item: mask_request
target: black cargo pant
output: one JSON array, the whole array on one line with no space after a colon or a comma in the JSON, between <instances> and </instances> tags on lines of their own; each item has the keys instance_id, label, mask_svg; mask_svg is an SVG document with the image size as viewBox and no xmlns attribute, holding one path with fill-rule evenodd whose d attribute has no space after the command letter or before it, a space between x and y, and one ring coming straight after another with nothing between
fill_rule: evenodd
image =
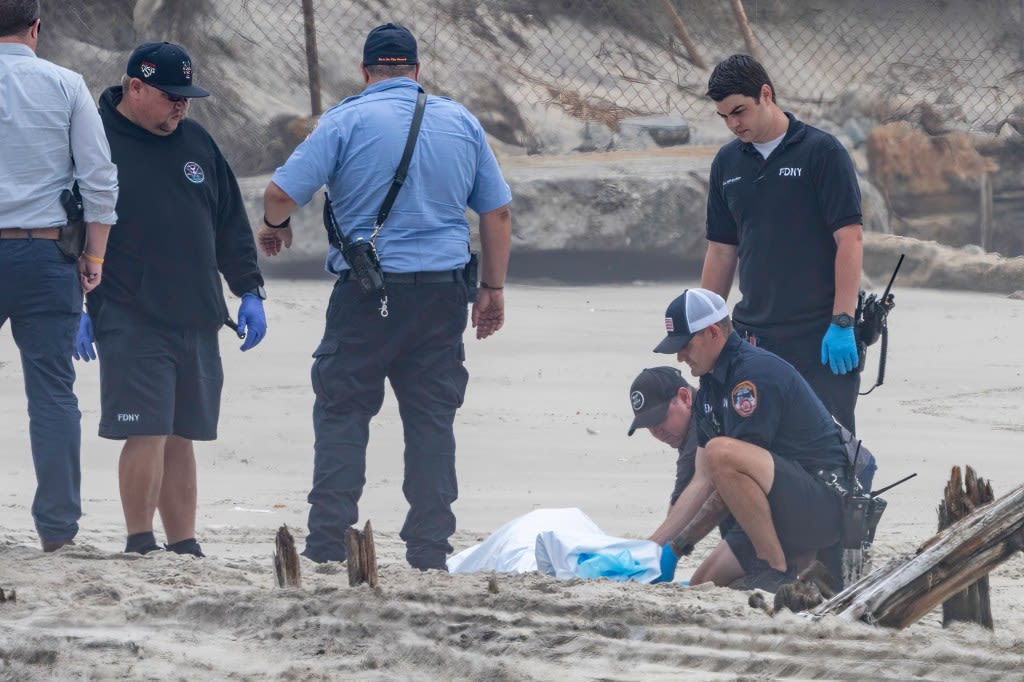
<instances>
[{"instance_id":1,"label":"black cargo pant","mask_svg":"<svg viewBox=\"0 0 1024 682\"><path fill-rule=\"evenodd\" d=\"M419 273L415 282L411 273L386 279L388 317L379 315L380 298L363 294L356 282L340 277L331 295L323 340L315 351L311 377L316 398L314 408L315 454L313 487L307 499L311 506L304 555L315 561L345 560L345 530L359 519L358 505L365 483L366 455L370 420L382 408L385 377L389 380L398 403L404 431L404 494L410 507L400 535L406 546L406 560L416 568L444 568L447 554L453 550L447 539L455 532L455 518L451 507L457 496L455 460L454 416L463 401L469 375L464 366L463 334L467 324L467 291L459 270L448 273Z\"/></svg>"}]
</instances>

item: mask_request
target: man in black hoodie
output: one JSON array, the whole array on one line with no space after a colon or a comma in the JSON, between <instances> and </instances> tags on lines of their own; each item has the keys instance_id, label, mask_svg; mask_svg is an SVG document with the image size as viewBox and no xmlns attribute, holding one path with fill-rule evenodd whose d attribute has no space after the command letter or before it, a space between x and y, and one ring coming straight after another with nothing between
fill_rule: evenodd
<instances>
[{"instance_id":1,"label":"man in black hoodie","mask_svg":"<svg viewBox=\"0 0 1024 682\"><path fill-rule=\"evenodd\" d=\"M203 557L195 537L196 469L193 440L215 440L223 379L217 333L228 317L220 276L241 300L237 323L243 352L257 345L266 333L263 283L250 226L235 177L210 135L198 124L186 118L190 98L209 96L207 91L192 84L192 62L182 47L165 42L141 44L132 54L121 86L108 88L101 96L100 112L122 188L117 206L118 218L108 242L103 283L88 296L89 315L84 315L76 344L76 359L96 358L91 345L94 337L99 351L102 407L99 436L125 440L119 463L119 483L128 536L125 552L146 553L160 549L153 533L153 515L159 509L170 551Z\"/></svg>"}]
</instances>

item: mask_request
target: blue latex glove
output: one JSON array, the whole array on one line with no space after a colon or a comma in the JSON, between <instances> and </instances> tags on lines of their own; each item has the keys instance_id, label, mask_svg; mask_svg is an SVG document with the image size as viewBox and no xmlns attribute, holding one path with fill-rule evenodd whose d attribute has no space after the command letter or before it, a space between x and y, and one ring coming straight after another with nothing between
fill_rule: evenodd
<instances>
[{"instance_id":1,"label":"blue latex glove","mask_svg":"<svg viewBox=\"0 0 1024 682\"><path fill-rule=\"evenodd\" d=\"M73 359L88 362L97 358L96 352L93 345L94 339L94 331L92 322L88 314L83 311L80 318L79 328L74 342L73 351Z\"/></svg>"},{"instance_id":2,"label":"blue latex glove","mask_svg":"<svg viewBox=\"0 0 1024 682\"><path fill-rule=\"evenodd\" d=\"M853 371L859 364L858 354L853 327L843 328L831 323L823 338L821 346L821 364L829 366L833 374L840 375Z\"/></svg>"},{"instance_id":3,"label":"blue latex glove","mask_svg":"<svg viewBox=\"0 0 1024 682\"><path fill-rule=\"evenodd\" d=\"M674 578L675 572L679 559L672 549L670 544L667 543L663 546L660 561L661 575L651 582L655 583L671 582Z\"/></svg>"},{"instance_id":4,"label":"blue latex glove","mask_svg":"<svg viewBox=\"0 0 1024 682\"><path fill-rule=\"evenodd\" d=\"M266 335L267 323L262 301L259 297L252 294L243 294L238 314L238 330L239 334L245 333L245 339L239 350L246 351L256 346Z\"/></svg>"}]
</instances>

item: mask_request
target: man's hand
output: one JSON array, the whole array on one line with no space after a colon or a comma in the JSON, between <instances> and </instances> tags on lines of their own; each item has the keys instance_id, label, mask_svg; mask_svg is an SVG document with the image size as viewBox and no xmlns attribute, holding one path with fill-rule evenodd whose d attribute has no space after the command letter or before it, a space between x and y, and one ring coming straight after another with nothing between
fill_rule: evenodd
<instances>
[{"instance_id":1,"label":"man's hand","mask_svg":"<svg viewBox=\"0 0 1024 682\"><path fill-rule=\"evenodd\" d=\"M858 354L853 327L842 328L832 322L824 335L821 346L821 364L829 366L834 375L842 375L850 372L858 366L859 362Z\"/></svg>"},{"instance_id":2,"label":"man's hand","mask_svg":"<svg viewBox=\"0 0 1024 682\"><path fill-rule=\"evenodd\" d=\"M88 293L94 289L100 284L102 277L102 263L91 262L81 257L78 262L78 269L83 293Z\"/></svg>"},{"instance_id":3,"label":"man's hand","mask_svg":"<svg viewBox=\"0 0 1024 682\"><path fill-rule=\"evenodd\" d=\"M476 330L476 339L484 339L490 336L502 328L504 321L504 302L502 289L480 288L477 292L477 299L472 308L471 317L472 325Z\"/></svg>"},{"instance_id":4,"label":"man's hand","mask_svg":"<svg viewBox=\"0 0 1024 682\"><path fill-rule=\"evenodd\" d=\"M673 581L679 558L672 549L671 544L667 543L662 548L662 552L660 560L661 575L651 583L660 583Z\"/></svg>"},{"instance_id":5,"label":"man's hand","mask_svg":"<svg viewBox=\"0 0 1024 682\"><path fill-rule=\"evenodd\" d=\"M279 228L272 228L264 224L259 230L256 238L260 248L266 256L275 256L279 254L282 248L290 248L292 241L293 235L291 227Z\"/></svg>"},{"instance_id":6,"label":"man's hand","mask_svg":"<svg viewBox=\"0 0 1024 682\"><path fill-rule=\"evenodd\" d=\"M267 328L267 323L262 301L259 297L252 294L243 294L238 314L238 334L245 334L245 340L239 349L244 352L254 347L264 338Z\"/></svg>"},{"instance_id":7,"label":"man's hand","mask_svg":"<svg viewBox=\"0 0 1024 682\"><path fill-rule=\"evenodd\" d=\"M83 311L81 315L79 327L75 340L73 348L73 359L88 362L97 358L93 343L94 343L94 331L92 322L88 314Z\"/></svg>"}]
</instances>

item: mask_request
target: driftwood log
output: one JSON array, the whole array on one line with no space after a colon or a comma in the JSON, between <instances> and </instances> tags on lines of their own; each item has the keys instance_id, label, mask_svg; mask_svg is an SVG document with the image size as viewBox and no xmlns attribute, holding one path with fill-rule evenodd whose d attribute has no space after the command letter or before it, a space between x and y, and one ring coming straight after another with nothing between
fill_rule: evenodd
<instances>
[{"instance_id":1,"label":"driftwood log","mask_svg":"<svg viewBox=\"0 0 1024 682\"><path fill-rule=\"evenodd\" d=\"M367 521L362 532L350 527L346 532L347 563L349 583L350 586L356 586L365 582L372 588L376 588L379 582L372 527L371 523Z\"/></svg>"},{"instance_id":2,"label":"driftwood log","mask_svg":"<svg viewBox=\"0 0 1024 682\"><path fill-rule=\"evenodd\" d=\"M937 534L923 544L912 557L895 558L810 612L812 619L830 615L896 628L903 628L915 622L935 607L988 574L994 568L1024 547L1024 486L1020 486L999 500L984 506Z\"/></svg>"},{"instance_id":3,"label":"driftwood log","mask_svg":"<svg viewBox=\"0 0 1024 682\"><path fill-rule=\"evenodd\" d=\"M277 582L279 587L301 587L301 572L299 560L294 540L286 525L282 525L278 530L275 541L274 565Z\"/></svg>"},{"instance_id":4,"label":"driftwood log","mask_svg":"<svg viewBox=\"0 0 1024 682\"><path fill-rule=\"evenodd\" d=\"M943 500L938 509L938 530L942 531L994 499L990 482L980 478L970 466L966 466L966 475L962 477L960 466L954 466L946 487ZM980 624L989 629L994 629L990 601L989 581L987 574L962 591L955 594L943 603L943 626L947 627L954 622L972 622Z\"/></svg>"}]
</instances>

